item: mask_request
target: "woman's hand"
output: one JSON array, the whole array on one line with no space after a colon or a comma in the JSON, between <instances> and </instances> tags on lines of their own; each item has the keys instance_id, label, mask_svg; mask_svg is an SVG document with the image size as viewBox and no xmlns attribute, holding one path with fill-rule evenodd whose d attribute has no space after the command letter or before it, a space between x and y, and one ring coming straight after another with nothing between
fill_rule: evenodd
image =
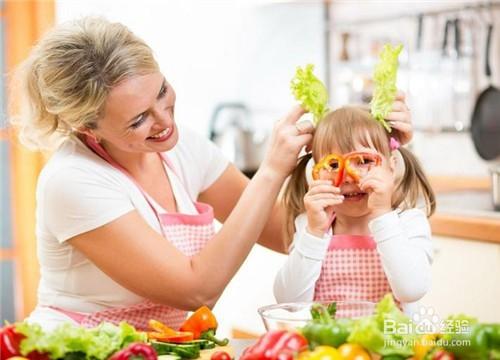
<instances>
[{"instance_id":1,"label":"woman's hand","mask_svg":"<svg viewBox=\"0 0 500 360\"><path fill-rule=\"evenodd\" d=\"M406 103L406 97L404 92L398 91L396 95L395 101L393 105L393 111L388 114L386 118L389 124L392 129L397 130L397 137L399 141L402 145L406 144L412 139L413 133L411 114L409 109Z\"/></svg>"},{"instance_id":2,"label":"woman's hand","mask_svg":"<svg viewBox=\"0 0 500 360\"><path fill-rule=\"evenodd\" d=\"M394 174L388 166L380 166L374 167L359 181L359 186L362 191L368 192L369 196L367 205L375 217L379 216L392 211L392 196L394 189Z\"/></svg>"},{"instance_id":3,"label":"woman's hand","mask_svg":"<svg viewBox=\"0 0 500 360\"><path fill-rule=\"evenodd\" d=\"M304 201L308 222L307 231L314 236L323 237L331 224L331 219L333 212L332 206L342 203L344 199L344 196L340 194L340 188L333 186L331 180L316 180L311 183L308 191L304 197Z\"/></svg>"},{"instance_id":4,"label":"woman's hand","mask_svg":"<svg viewBox=\"0 0 500 360\"><path fill-rule=\"evenodd\" d=\"M282 178L285 179L296 166L299 153L303 147L307 145L312 139L312 133L314 129L313 125L309 122L304 122L296 123L305 111L299 106L295 106L288 115L276 123L272 132L268 149L260 168L265 168L272 171Z\"/></svg>"}]
</instances>

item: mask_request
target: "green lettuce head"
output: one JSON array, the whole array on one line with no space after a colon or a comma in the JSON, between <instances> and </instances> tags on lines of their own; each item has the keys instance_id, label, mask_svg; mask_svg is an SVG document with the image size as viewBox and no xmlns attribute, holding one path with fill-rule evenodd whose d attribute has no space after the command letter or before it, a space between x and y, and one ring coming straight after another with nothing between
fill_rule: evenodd
<instances>
[{"instance_id":1,"label":"green lettuce head","mask_svg":"<svg viewBox=\"0 0 500 360\"><path fill-rule=\"evenodd\" d=\"M391 129L385 120L386 116L392 111L392 106L394 102L397 90L396 84L398 65L399 67L398 57L404 46L401 45L394 47L390 44L385 44L381 53L379 63L376 65L373 77L375 87L373 97L370 104L371 108L371 113L376 120L381 122L385 129L391 133Z\"/></svg>"},{"instance_id":2,"label":"green lettuce head","mask_svg":"<svg viewBox=\"0 0 500 360\"><path fill-rule=\"evenodd\" d=\"M294 96L305 110L313 114L314 118L314 124L316 125L324 116L328 110L327 104L328 100L328 92L325 86L313 73L314 65L308 63L304 68L298 67L297 68L295 75L291 81L291 89Z\"/></svg>"}]
</instances>

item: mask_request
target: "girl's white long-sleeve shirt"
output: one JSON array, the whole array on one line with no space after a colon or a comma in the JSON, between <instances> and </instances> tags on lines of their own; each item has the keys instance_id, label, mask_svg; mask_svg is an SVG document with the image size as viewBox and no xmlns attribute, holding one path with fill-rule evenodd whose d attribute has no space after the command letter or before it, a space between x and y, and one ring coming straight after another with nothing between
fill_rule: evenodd
<instances>
[{"instance_id":1,"label":"girl's white long-sleeve shirt","mask_svg":"<svg viewBox=\"0 0 500 360\"><path fill-rule=\"evenodd\" d=\"M393 211L376 218L369 222L369 228L376 244L383 268L395 297L402 303L405 312L412 313L416 307L416 302L426 294L431 284L431 267L433 256L433 250L430 225L424 212L419 209L411 209L401 212ZM274 285L274 294L278 303L287 302L312 301L314 296L315 284L320 275L323 261L325 258L332 235L331 230L321 238L310 234L307 230L307 218L305 212L296 218L295 223L296 232L290 248L289 255L283 266L277 274Z\"/></svg>"}]
</instances>

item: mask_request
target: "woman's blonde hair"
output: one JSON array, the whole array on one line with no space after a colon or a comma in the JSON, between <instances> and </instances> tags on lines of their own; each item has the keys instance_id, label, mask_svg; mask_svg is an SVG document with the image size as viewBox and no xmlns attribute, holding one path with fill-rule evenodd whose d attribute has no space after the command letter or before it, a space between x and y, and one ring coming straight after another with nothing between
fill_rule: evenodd
<instances>
[{"instance_id":1,"label":"woman's blonde hair","mask_svg":"<svg viewBox=\"0 0 500 360\"><path fill-rule=\"evenodd\" d=\"M87 17L57 26L44 36L32 50L27 59L20 65L15 74L14 89L20 98L19 114L12 119L12 123L19 128L21 141L32 149L51 149L78 129L86 128L93 129L97 127L97 121L102 114L105 102L111 89L125 79L140 75L144 75L160 71L149 46L121 23L112 23L102 18Z\"/></svg>"},{"instance_id":2,"label":"woman's blonde hair","mask_svg":"<svg viewBox=\"0 0 500 360\"><path fill-rule=\"evenodd\" d=\"M312 156L316 162L323 156L330 153L333 146L343 153L347 153L355 150L355 143L368 147L373 147L386 158L391 157L390 136L397 136L397 132L388 133L379 122L375 121L369 112L359 107L345 106L327 114L324 119L320 121L315 131L312 146L312 153L304 155L299 159L296 167L292 173L285 188L282 199L285 207L285 238L287 242L287 248L295 231L294 221L297 216L305 211L304 202L304 196L308 189L306 177L306 164ZM404 172L398 182L392 197L392 207L403 209L415 208L420 197L424 198L427 216L431 216L435 209L435 196L431 186L417 158L406 148L400 147L399 151L404 163Z\"/></svg>"}]
</instances>

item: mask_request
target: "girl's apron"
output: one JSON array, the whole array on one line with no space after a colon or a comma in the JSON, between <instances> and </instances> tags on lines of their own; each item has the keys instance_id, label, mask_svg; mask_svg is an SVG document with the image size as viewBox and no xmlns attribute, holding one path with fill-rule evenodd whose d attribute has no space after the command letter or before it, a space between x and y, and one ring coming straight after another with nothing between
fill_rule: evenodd
<instances>
[{"instance_id":1,"label":"girl's apron","mask_svg":"<svg viewBox=\"0 0 500 360\"><path fill-rule=\"evenodd\" d=\"M388 293L393 293L383 268L374 240L371 236L359 235L332 235L326 256L323 262L320 276L315 285L314 301L330 302L335 301L347 301L351 300L377 303ZM337 309L337 317L357 317L369 315L373 309L369 304L339 305Z\"/></svg>"},{"instance_id":2,"label":"girl's apron","mask_svg":"<svg viewBox=\"0 0 500 360\"><path fill-rule=\"evenodd\" d=\"M185 255L190 257L198 253L214 235L213 216L213 208L207 204L195 202L194 205L198 213L194 215L177 213L159 214L151 202L149 197L141 187L130 175L126 170L110 157L101 145L87 137L86 141L87 145L106 161L126 175L133 181L141 192L155 214L161 226L162 234L166 240L170 242ZM63 313L81 325L87 327L93 327L104 321L112 322L116 324L121 321L125 321L140 330L147 330L149 319L156 319L177 330L187 317L187 311L176 309L166 305L157 304L147 299L140 303L126 307L113 308L92 313L80 313L54 307L50 308ZM163 154L159 154L171 170L175 173L171 163Z\"/></svg>"}]
</instances>

